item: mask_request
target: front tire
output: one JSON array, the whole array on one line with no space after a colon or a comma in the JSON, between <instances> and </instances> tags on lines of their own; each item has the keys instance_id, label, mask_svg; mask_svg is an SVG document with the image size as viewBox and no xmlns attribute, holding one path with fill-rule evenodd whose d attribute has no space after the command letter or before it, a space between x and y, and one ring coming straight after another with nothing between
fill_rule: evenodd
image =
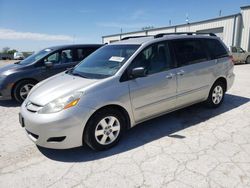
<instances>
[{"instance_id":1,"label":"front tire","mask_svg":"<svg viewBox=\"0 0 250 188\"><path fill-rule=\"evenodd\" d=\"M207 100L206 103L208 107L216 108L220 106L222 103L223 102L226 89L226 87L224 83L220 81L216 81L218 82L215 82L211 89Z\"/></svg>"},{"instance_id":2,"label":"front tire","mask_svg":"<svg viewBox=\"0 0 250 188\"><path fill-rule=\"evenodd\" d=\"M32 80L23 80L16 84L16 85L13 90L13 96L15 100L19 102L23 102L26 98L28 95L30 91L35 85L38 82L36 82Z\"/></svg>"},{"instance_id":3,"label":"front tire","mask_svg":"<svg viewBox=\"0 0 250 188\"><path fill-rule=\"evenodd\" d=\"M83 137L83 141L91 148L98 151L109 149L119 142L120 139L125 129L125 120L120 112L116 110L112 109L104 109L97 112L91 117L86 126L85 129Z\"/></svg>"}]
</instances>

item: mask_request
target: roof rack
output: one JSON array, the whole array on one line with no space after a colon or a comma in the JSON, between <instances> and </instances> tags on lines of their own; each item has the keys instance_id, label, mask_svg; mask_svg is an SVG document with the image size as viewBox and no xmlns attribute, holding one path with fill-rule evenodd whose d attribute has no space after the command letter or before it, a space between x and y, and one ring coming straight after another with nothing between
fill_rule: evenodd
<instances>
[{"instance_id":1,"label":"roof rack","mask_svg":"<svg viewBox=\"0 0 250 188\"><path fill-rule=\"evenodd\" d=\"M175 33L161 33L154 36L154 38L160 38L166 35L185 35L183 34L188 35L195 35L193 34L198 35L206 35L213 36L217 36L217 35L213 33L209 33L197 32L177 32Z\"/></svg>"},{"instance_id":2,"label":"roof rack","mask_svg":"<svg viewBox=\"0 0 250 188\"><path fill-rule=\"evenodd\" d=\"M150 35L145 35L141 36L130 36L122 38L121 40L127 40L133 38L137 38L146 37L150 37Z\"/></svg>"}]
</instances>

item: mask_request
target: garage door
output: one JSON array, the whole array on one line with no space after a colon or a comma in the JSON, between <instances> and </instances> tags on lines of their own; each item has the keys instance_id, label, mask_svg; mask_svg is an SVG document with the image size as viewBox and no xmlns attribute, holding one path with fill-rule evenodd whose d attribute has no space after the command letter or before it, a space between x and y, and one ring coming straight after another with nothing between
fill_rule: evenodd
<instances>
[{"instance_id":1,"label":"garage door","mask_svg":"<svg viewBox=\"0 0 250 188\"><path fill-rule=\"evenodd\" d=\"M218 27L220 28L214 28L203 30L198 30L195 32L200 33L214 33L215 34L223 40L223 29L225 28L222 27Z\"/></svg>"}]
</instances>

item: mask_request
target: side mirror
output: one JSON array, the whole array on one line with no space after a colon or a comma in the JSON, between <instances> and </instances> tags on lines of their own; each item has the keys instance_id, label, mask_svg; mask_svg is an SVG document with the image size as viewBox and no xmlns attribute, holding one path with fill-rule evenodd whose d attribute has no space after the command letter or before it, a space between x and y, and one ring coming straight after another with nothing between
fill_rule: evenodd
<instances>
[{"instance_id":1,"label":"side mirror","mask_svg":"<svg viewBox=\"0 0 250 188\"><path fill-rule=\"evenodd\" d=\"M53 65L53 63L49 61L44 63L46 68L51 68Z\"/></svg>"},{"instance_id":2,"label":"side mirror","mask_svg":"<svg viewBox=\"0 0 250 188\"><path fill-rule=\"evenodd\" d=\"M143 67L139 67L132 69L132 70L130 74L130 77L133 78L143 77L147 76L147 72L145 68Z\"/></svg>"}]
</instances>

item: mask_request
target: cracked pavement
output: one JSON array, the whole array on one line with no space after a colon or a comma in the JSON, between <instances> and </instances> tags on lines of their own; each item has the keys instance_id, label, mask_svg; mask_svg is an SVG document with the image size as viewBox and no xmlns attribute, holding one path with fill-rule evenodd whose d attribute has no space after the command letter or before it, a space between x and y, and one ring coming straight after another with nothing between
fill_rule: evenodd
<instances>
[{"instance_id":1,"label":"cracked pavement","mask_svg":"<svg viewBox=\"0 0 250 188\"><path fill-rule=\"evenodd\" d=\"M55 150L36 147L28 138L18 122L19 105L14 102L8 101L0 101L0 187L103 187L203 187L250 187L250 65L237 65L235 69L236 79L234 84L225 97L224 103L217 109L208 109L201 104L195 105L146 122L129 130L118 145L108 151L96 152L84 147L65 150Z\"/></svg>"}]
</instances>

